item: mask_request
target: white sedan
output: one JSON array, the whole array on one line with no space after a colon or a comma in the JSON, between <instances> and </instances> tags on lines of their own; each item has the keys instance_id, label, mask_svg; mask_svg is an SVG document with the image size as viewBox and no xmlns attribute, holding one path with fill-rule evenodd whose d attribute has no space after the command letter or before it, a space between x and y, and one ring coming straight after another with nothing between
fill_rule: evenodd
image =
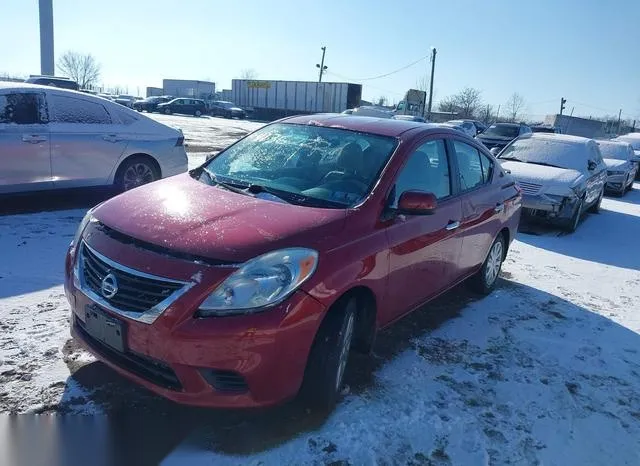
<instances>
[{"instance_id":1,"label":"white sedan","mask_svg":"<svg viewBox=\"0 0 640 466\"><path fill-rule=\"evenodd\" d=\"M638 164L633 161L635 155L632 147L629 143L614 141L597 141L607 169L607 178L606 189L622 196L631 188L638 169Z\"/></svg>"},{"instance_id":2,"label":"white sedan","mask_svg":"<svg viewBox=\"0 0 640 466\"><path fill-rule=\"evenodd\" d=\"M112 185L121 190L128 190L149 182L187 171L187 159L182 132L159 123L123 106L93 95L58 88L18 83L0 82L0 194L67 188Z\"/></svg>"}]
</instances>

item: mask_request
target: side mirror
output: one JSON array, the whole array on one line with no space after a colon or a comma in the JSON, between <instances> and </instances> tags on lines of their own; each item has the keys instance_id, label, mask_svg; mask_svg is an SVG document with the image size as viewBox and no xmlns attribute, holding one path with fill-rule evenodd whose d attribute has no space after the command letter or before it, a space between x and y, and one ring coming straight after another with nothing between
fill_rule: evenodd
<instances>
[{"instance_id":1,"label":"side mirror","mask_svg":"<svg viewBox=\"0 0 640 466\"><path fill-rule=\"evenodd\" d=\"M596 162L595 162L591 160L588 163L588 170L591 171L595 170L597 166Z\"/></svg>"},{"instance_id":2,"label":"side mirror","mask_svg":"<svg viewBox=\"0 0 640 466\"><path fill-rule=\"evenodd\" d=\"M402 214L413 215L430 215L434 213L437 206L437 197L432 193L420 191L406 191L399 197L397 212Z\"/></svg>"},{"instance_id":3,"label":"side mirror","mask_svg":"<svg viewBox=\"0 0 640 466\"><path fill-rule=\"evenodd\" d=\"M490 149L490 153L495 156L497 156L500 152L501 151L500 148L496 147L494 147Z\"/></svg>"}]
</instances>

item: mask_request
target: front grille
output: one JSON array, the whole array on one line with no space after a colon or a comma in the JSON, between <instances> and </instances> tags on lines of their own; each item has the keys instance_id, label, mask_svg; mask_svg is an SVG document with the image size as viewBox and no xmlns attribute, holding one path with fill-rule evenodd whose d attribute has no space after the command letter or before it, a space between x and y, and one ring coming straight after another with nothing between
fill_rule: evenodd
<instances>
[{"instance_id":1,"label":"front grille","mask_svg":"<svg viewBox=\"0 0 640 466\"><path fill-rule=\"evenodd\" d=\"M240 374L230 371L211 369L201 369L200 372L207 382L217 391L231 393L243 393L249 390L246 381Z\"/></svg>"},{"instance_id":2,"label":"front grille","mask_svg":"<svg viewBox=\"0 0 640 466\"><path fill-rule=\"evenodd\" d=\"M124 311L144 313L164 301L175 292L185 285L179 282L150 278L144 274L137 275L133 270L127 271L101 258L83 243L81 250L80 272L85 286L115 308ZM102 293L102 283L105 277L109 274L113 275L117 283L117 291L115 295L109 298Z\"/></svg>"},{"instance_id":3,"label":"front grille","mask_svg":"<svg viewBox=\"0 0 640 466\"><path fill-rule=\"evenodd\" d=\"M534 195L538 193L543 185L538 184L519 181L518 180L518 185L519 185L523 193L530 195Z\"/></svg>"},{"instance_id":4,"label":"front grille","mask_svg":"<svg viewBox=\"0 0 640 466\"><path fill-rule=\"evenodd\" d=\"M176 391L182 390L182 386L174 371L168 366L159 361L147 357L130 351L120 352L112 348L91 336L85 329L81 320L76 318L75 323L76 330L87 344L95 353L127 371L132 373L152 383L161 387Z\"/></svg>"}]
</instances>

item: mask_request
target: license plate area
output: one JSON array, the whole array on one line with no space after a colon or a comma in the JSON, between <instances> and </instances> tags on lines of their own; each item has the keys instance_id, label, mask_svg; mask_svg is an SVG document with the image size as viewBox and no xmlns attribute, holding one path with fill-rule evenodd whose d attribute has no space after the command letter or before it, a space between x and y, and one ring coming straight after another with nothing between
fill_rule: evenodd
<instances>
[{"instance_id":1,"label":"license plate area","mask_svg":"<svg viewBox=\"0 0 640 466\"><path fill-rule=\"evenodd\" d=\"M107 345L120 352L125 352L125 335L126 325L120 320L113 317L95 305L91 304L85 307L85 329L87 333L97 340Z\"/></svg>"}]
</instances>

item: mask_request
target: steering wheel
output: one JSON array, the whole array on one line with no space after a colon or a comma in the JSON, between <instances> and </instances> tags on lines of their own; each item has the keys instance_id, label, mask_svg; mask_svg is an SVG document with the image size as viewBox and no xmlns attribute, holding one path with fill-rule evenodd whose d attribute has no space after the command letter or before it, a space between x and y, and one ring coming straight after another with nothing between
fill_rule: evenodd
<instances>
[{"instance_id":1,"label":"steering wheel","mask_svg":"<svg viewBox=\"0 0 640 466\"><path fill-rule=\"evenodd\" d=\"M360 191L365 192L368 188L368 182L365 178L353 173L337 171L330 171L323 177L320 184L323 184L332 182L336 182L351 183L357 186ZM331 180L330 177L335 177L335 180Z\"/></svg>"}]
</instances>

